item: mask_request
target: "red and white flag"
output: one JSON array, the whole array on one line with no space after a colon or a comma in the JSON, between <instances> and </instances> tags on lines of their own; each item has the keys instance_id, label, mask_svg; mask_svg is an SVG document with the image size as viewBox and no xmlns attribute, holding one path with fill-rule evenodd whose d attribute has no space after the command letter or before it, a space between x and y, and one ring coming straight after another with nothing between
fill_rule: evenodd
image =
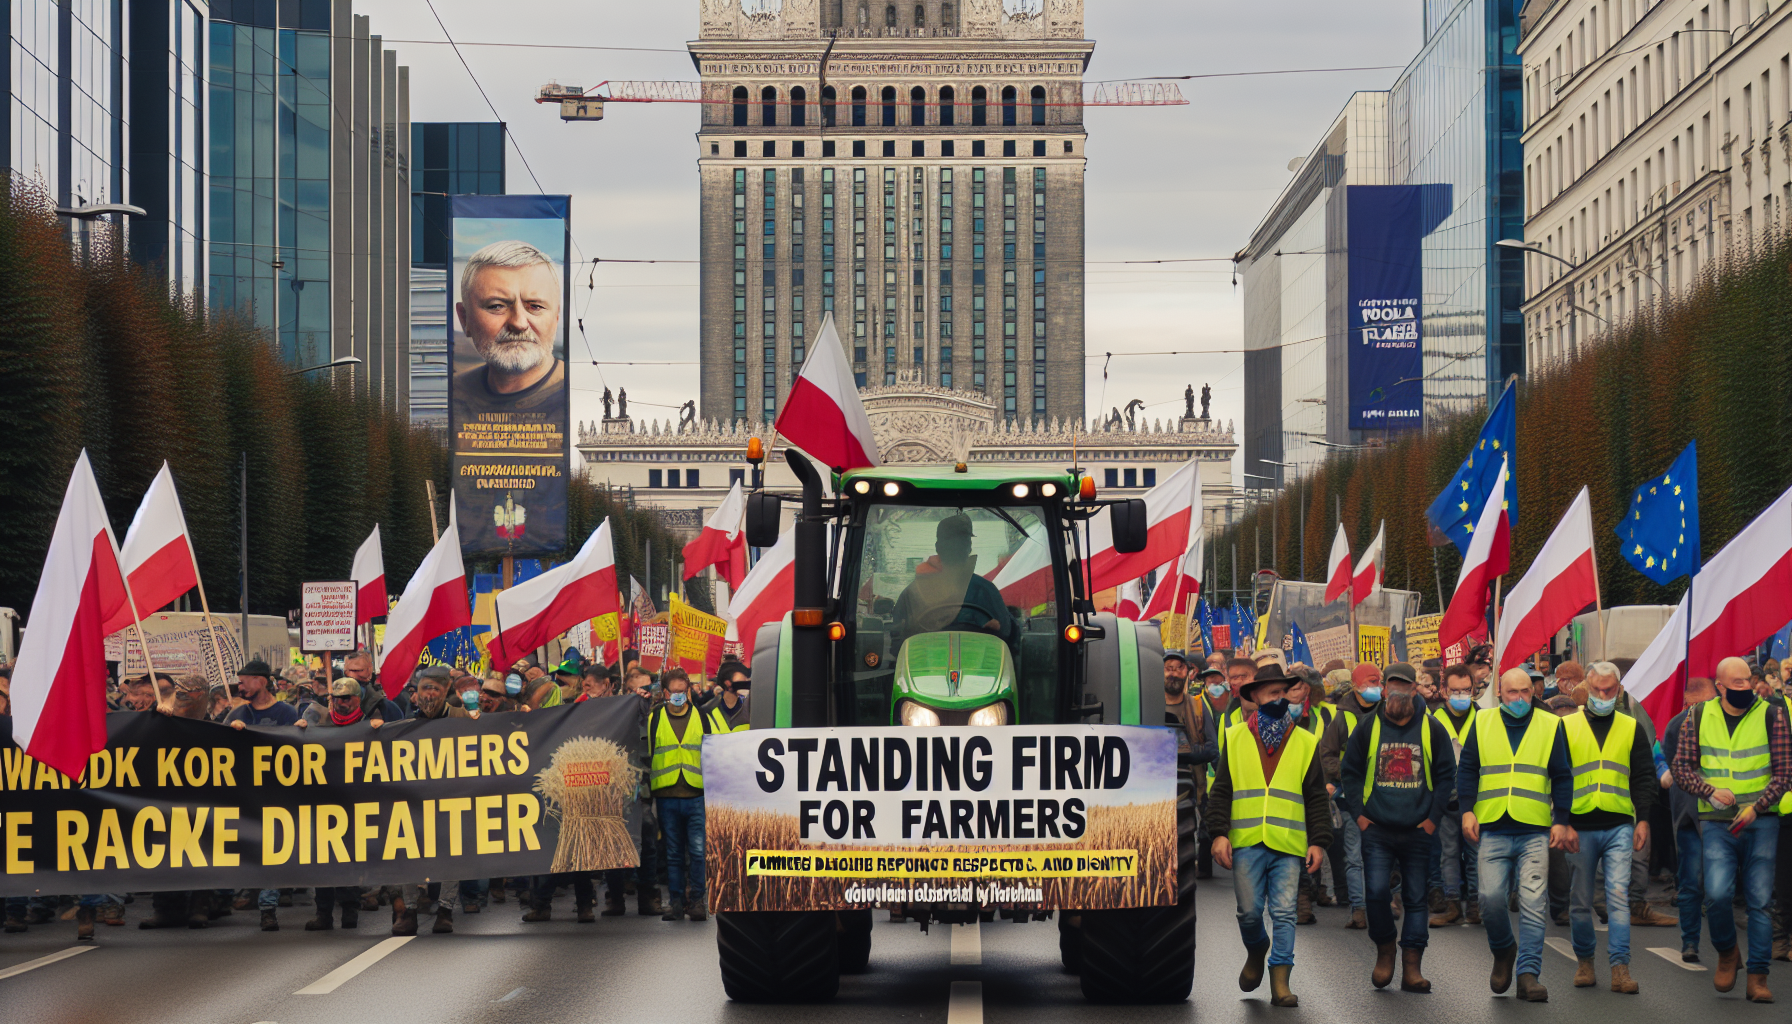
<instances>
[{"instance_id":1,"label":"red and white flag","mask_svg":"<svg viewBox=\"0 0 1792 1024\"><path fill-rule=\"evenodd\" d=\"M1593 528L1588 488L1583 487L1548 540L1517 584L1508 592L1501 615L1496 641L1498 666L1496 675L1522 663L1585 608L1596 603L1598 597Z\"/></svg>"},{"instance_id":2,"label":"red and white flag","mask_svg":"<svg viewBox=\"0 0 1792 1024\"><path fill-rule=\"evenodd\" d=\"M389 612L378 664L379 678L388 698L394 697L405 686L427 643L453 630L472 624L453 497L450 493L448 526L418 567L398 601Z\"/></svg>"},{"instance_id":3,"label":"red and white flag","mask_svg":"<svg viewBox=\"0 0 1792 1024\"><path fill-rule=\"evenodd\" d=\"M747 553L743 527L744 499L742 483L736 480L722 503L711 516L697 537L683 548L684 579L688 581L710 566L718 566L718 575L732 588L738 587L747 572Z\"/></svg>"},{"instance_id":4,"label":"red and white flag","mask_svg":"<svg viewBox=\"0 0 1792 1024\"><path fill-rule=\"evenodd\" d=\"M1185 614L1191 602L1200 594L1203 569L1205 537L1199 530L1191 540L1190 546L1179 561L1167 564L1160 569L1158 586L1152 593L1148 604L1141 616L1141 620L1151 620L1163 614ZM1176 571L1179 563L1180 573Z\"/></svg>"},{"instance_id":5,"label":"red and white flag","mask_svg":"<svg viewBox=\"0 0 1792 1024\"><path fill-rule=\"evenodd\" d=\"M836 472L880 465L875 438L850 366L847 361L830 313L825 315L820 330L776 420L774 429L788 442Z\"/></svg>"},{"instance_id":6,"label":"red and white flag","mask_svg":"<svg viewBox=\"0 0 1792 1024\"><path fill-rule=\"evenodd\" d=\"M572 560L496 595L496 618L502 629L488 643L492 666L509 666L580 623L621 611L618 591L610 521L606 518Z\"/></svg>"},{"instance_id":7,"label":"red and white flag","mask_svg":"<svg viewBox=\"0 0 1792 1024\"><path fill-rule=\"evenodd\" d=\"M1326 603L1331 603L1347 593L1352 585L1351 558L1348 538L1344 525L1340 522L1328 560L1327 578Z\"/></svg>"},{"instance_id":8,"label":"red and white flag","mask_svg":"<svg viewBox=\"0 0 1792 1024\"><path fill-rule=\"evenodd\" d=\"M1142 594L1139 581L1135 579L1122 584L1117 588L1116 597L1115 613L1118 618L1138 621L1141 617Z\"/></svg>"},{"instance_id":9,"label":"red and white flag","mask_svg":"<svg viewBox=\"0 0 1792 1024\"><path fill-rule=\"evenodd\" d=\"M1496 579L1509 570L1510 552L1509 522L1505 506L1506 483L1509 467L1508 459L1502 454L1502 467L1473 531L1455 592L1440 622L1438 640L1441 649L1447 649L1483 623L1489 603L1489 593Z\"/></svg>"},{"instance_id":10,"label":"red and white flag","mask_svg":"<svg viewBox=\"0 0 1792 1024\"><path fill-rule=\"evenodd\" d=\"M1351 607L1355 608L1372 595L1381 591L1381 583L1384 573L1385 519L1376 536L1357 563L1352 573L1351 590Z\"/></svg>"},{"instance_id":11,"label":"red and white flag","mask_svg":"<svg viewBox=\"0 0 1792 1024\"><path fill-rule=\"evenodd\" d=\"M1792 490L1785 492L1705 565L1691 583L1691 629L1688 643L1686 599L1624 678L1625 689L1648 710L1660 733L1683 705L1682 670L1690 652L1690 676L1711 678L1722 658L1741 655L1792 620Z\"/></svg>"},{"instance_id":12,"label":"red and white flag","mask_svg":"<svg viewBox=\"0 0 1792 1024\"><path fill-rule=\"evenodd\" d=\"M387 616L389 609L389 600L386 585L380 531L376 523L370 535L357 550L353 560L350 577L357 585L356 626L365 623L376 617Z\"/></svg>"},{"instance_id":13,"label":"red and white flag","mask_svg":"<svg viewBox=\"0 0 1792 1024\"><path fill-rule=\"evenodd\" d=\"M766 624L778 622L794 608L794 526L781 534L776 544L764 552L733 595L728 606L728 618L734 622L736 632L747 658L751 658L759 629ZM775 671L775 665L761 668L766 671Z\"/></svg>"},{"instance_id":14,"label":"red and white flag","mask_svg":"<svg viewBox=\"0 0 1792 1024\"><path fill-rule=\"evenodd\" d=\"M1112 536L1111 515L1099 515L1090 521L1090 560L1094 590L1103 590L1140 577L1185 553L1201 532L1197 511L1202 502L1198 460L1190 460L1142 497L1146 505L1148 534L1145 549L1131 554L1120 554L1115 550Z\"/></svg>"},{"instance_id":15,"label":"red and white flag","mask_svg":"<svg viewBox=\"0 0 1792 1024\"><path fill-rule=\"evenodd\" d=\"M11 679L12 738L30 756L73 778L80 778L92 754L105 746L107 735L105 624L123 609L127 623L130 619L126 584L108 517L84 449L77 461L56 522Z\"/></svg>"},{"instance_id":16,"label":"red and white flag","mask_svg":"<svg viewBox=\"0 0 1792 1024\"><path fill-rule=\"evenodd\" d=\"M143 497L119 551L119 564L128 581L138 617L146 616L173 602L197 585L194 553L169 465L165 461ZM120 607L102 626L106 636L132 625L133 617L129 603Z\"/></svg>"}]
</instances>

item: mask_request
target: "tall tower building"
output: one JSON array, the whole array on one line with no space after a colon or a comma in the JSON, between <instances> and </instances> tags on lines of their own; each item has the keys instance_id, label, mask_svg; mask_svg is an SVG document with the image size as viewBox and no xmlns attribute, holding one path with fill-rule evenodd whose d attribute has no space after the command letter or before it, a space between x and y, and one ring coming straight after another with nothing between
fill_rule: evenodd
<instances>
[{"instance_id":1,"label":"tall tower building","mask_svg":"<svg viewBox=\"0 0 1792 1024\"><path fill-rule=\"evenodd\" d=\"M1084 146L1081 80L1095 44L1084 38L1081 0L701 0L701 36L688 47L703 84L702 124L698 136L701 183L701 415L723 421L771 419L829 311L861 386L916 382L985 394L1006 421L1081 419L1084 413Z\"/></svg>"}]
</instances>

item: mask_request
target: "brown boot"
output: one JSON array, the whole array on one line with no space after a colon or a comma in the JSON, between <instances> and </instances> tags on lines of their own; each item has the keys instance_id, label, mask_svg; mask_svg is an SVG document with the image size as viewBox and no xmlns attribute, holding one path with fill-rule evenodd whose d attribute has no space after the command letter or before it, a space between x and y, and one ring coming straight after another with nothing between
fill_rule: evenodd
<instances>
[{"instance_id":1,"label":"brown boot","mask_svg":"<svg viewBox=\"0 0 1792 1024\"><path fill-rule=\"evenodd\" d=\"M454 932L452 909L446 905L442 905L438 911L432 931L433 934L450 934Z\"/></svg>"},{"instance_id":2,"label":"brown boot","mask_svg":"<svg viewBox=\"0 0 1792 1024\"><path fill-rule=\"evenodd\" d=\"M1366 913L1363 908L1354 908L1348 921L1345 926L1347 929L1360 930L1367 929Z\"/></svg>"},{"instance_id":3,"label":"brown boot","mask_svg":"<svg viewBox=\"0 0 1792 1024\"><path fill-rule=\"evenodd\" d=\"M1308 925L1315 924L1317 919L1313 909L1311 894L1305 889L1301 889L1297 896L1297 917L1296 924L1301 925Z\"/></svg>"},{"instance_id":4,"label":"brown boot","mask_svg":"<svg viewBox=\"0 0 1792 1024\"><path fill-rule=\"evenodd\" d=\"M1269 967L1271 986L1271 1006L1290 1008L1299 1006L1298 997L1290 990L1289 979L1292 968L1290 964Z\"/></svg>"},{"instance_id":5,"label":"brown boot","mask_svg":"<svg viewBox=\"0 0 1792 1024\"><path fill-rule=\"evenodd\" d=\"M96 908L89 906L79 906L76 913L77 929L77 942L90 942L94 940L94 936L96 916ZM1751 993L1753 987L1751 975Z\"/></svg>"},{"instance_id":6,"label":"brown boot","mask_svg":"<svg viewBox=\"0 0 1792 1024\"><path fill-rule=\"evenodd\" d=\"M1631 975L1627 964L1612 964L1611 969L1611 991L1624 994L1638 994L1639 986Z\"/></svg>"},{"instance_id":7,"label":"brown boot","mask_svg":"<svg viewBox=\"0 0 1792 1024\"><path fill-rule=\"evenodd\" d=\"M1428 922L1430 927L1435 928L1448 926L1462 920L1462 909L1461 902L1455 899L1445 899L1442 904L1442 910L1431 915Z\"/></svg>"},{"instance_id":8,"label":"brown boot","mask_svg":"<svg viewBox=\"0 0 1792 1024\"><path fill-rule=\"evenodd\" d=\"M1258 989L1264 976L1265 962L1269 947L1265 945L1257 947L1247 947L1247 961L1239 976L1238 982L1241 991L1249 992Z\"/></svg>"},{"instance_id":9,"label":"brown boot","mask_svg":"<svg viewBox=\"0 0 1792 1024\"><path fill-rule=\"evenodd\" d=\"M1575 987L1594 987L1597 983L1594 965L1591 957L1580 957L1573 982Z\"/></svg>"},{"instance_id":10,"label":"brown boot","mask_svg":"<svg viewBox=\"0 0 1792 1024\"><path fill-rule=\"evenodd\" d=\"M657 886L653 886L637 894L637 915L660 917L664 912Z\"/></svg>"},{"instance_id":11,"label":"brown boot","mask_svg":"<svg viewBox=\"0 0 1792 1024\"><path fill-rule=\"evenodd\" d=\"M1507 991L1512 982L1512 974L1517 956L1516 943L1515 945L1494 952L1494 966L1490 976L1490 988L1496 994L1502 994Z\"/></svg>"},{"instance_id":12,"label":"brown boot","mask_svg":"<svg viewBox=\"0 0 1792 1024\"><path fill-rule=\"evenodd\" d=\"M395 936L416 936L418 929L417 915L414 908L410 907L402 896L393 897L391 904L393 915L391 934Z\"/></svg>"},{"instance_id":13,"label":"brown boot","mask_svg":"<svg viewBox=\"0 0 1792 1024\"><path fill-rule=\"evenodd\" d=\"M99 908L99 918L100 922L109 926L121 926L125 924L123 903L110 902Z\"/></svg>"},{"instance_id":14,"label":"brown boot","mask_svg":"<svg viewBox=\"0 0 1792 1024\"><path fill-rule=\"evenodd\" d=\"M1428 994L1432 989L1431 983L1423 977L1421 968L1424 950L1420 948L1404 948L1402 952L1402 971L1401 989L1406 992Z\"/></svg>"},{"instance_id":15,"label":"brown boot","mask_svg":"<svg viewBox=\"0 0 1792 1024\"><path fill-rule=\"evenodd\" d=\"M1376 989L1385 988L1392 980L1394 973L1396 956L1398 948L1396 942L1377 943L1377 954L1371 977L1372 983Z\"/></svg>"},{"instance_id":16,"label":"brown boot","mask_svg":"<svg viewBox=\"0 0 1792 1024\"><path fill-rule=\"evenodd\" d=\"M1735 984L1741 960L1739 947L1733 945L1728 951L1720 950L1718 963L1713 973L1714 988L1720 992L1730 992Z\"/></svg>"},{"instance_id":17,"label":"brown boot","mask_svg":"<svg viewBox=\"0 0 1792 1024\"><path fill-rule=\"evenodd\" d=\"M1631 926L1666 927L1679 925L1678 917L1666 915L1657 911L1648 902L1639 900L1632 903L1631 914Z\"/></svg>"},{"instance_id":18,"label":"brown boot","mask_svg":"<svg viewBox=\"0 0 1792 1024\"><path fill-rule=\"evenodd\" d=\"M1467 925L1478 925L1483 924L1479 897L1465 900L1464 920Z\"/></svg>"},{"instance_id":19,"label":"brown boot","mask_svg":"<svg viewBox=\"0 0 1792 1024\"><path fill-rule=\"evenodd\" d=\"M605 909L600 912L600 916L613 917L626 915L626 905L624 895L620 892L606 894Z\"/></svg>"},{"instance_id":20,"label":"brown boot","mask_svg":"<svg viewBox=\"0 0 1792 1024\"><path fill-rule=\"evenodd\" d=\"M1746 983L1745 997L1749 1002L1764 1003L1773 1003L1773 996L1767 985L1767 974L1748 973Z\"/></svg>"},{"instance_id":21,"label":"brown boot","mask_svg":"<svg viewBox=\"0 0 1792 1024\"><path fill-rule=\"evenodd\" d=\"M1548 993L1546 987L1539 982L1537 975L1529 973L1519 974L1516 995L1517 1000L1535 1002L1548 1002Z\"/></svg>"}]
</instances>

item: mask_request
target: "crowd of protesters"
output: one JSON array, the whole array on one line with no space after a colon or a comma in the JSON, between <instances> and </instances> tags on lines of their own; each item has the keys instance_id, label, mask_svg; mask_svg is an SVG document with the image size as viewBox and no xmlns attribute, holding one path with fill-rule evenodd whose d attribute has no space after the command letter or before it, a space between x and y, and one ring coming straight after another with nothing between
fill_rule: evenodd
<instances>
[{"instance_id":1,"label":"crowd of protesters","mask_svg":"<svg viewBox=\"0 0 1792 1024\"><path fill-rule=\"evenodd\" d=\"M642 825L634 837L641 867L520 877L289 889L206 890L15 897L5 899L3 932L18 933L59 920L75 920L78 941L93 941L97 925L125 926L127 904L149 905L138 928L201 928L236 912L258 912L261 931L279 931L281 909L312 905L306 931L360 927L360 915L390 908L392 935L416 935L421 918L437 934L454 932L454 913L477 914L512 899L522 907L522 922L550 922L554 895L571 888L578 923L626 915L628 895L635 896L636 914L669 920L705 920L702 778L698 756L702 734L746 729L749 721L749 669L729 660L700 686L680 667L649 673L634 650L625 650L617 667L585 661L575 649L552 667L526 657L507 669L473 673L446 664L420 667L390 699L376 677L373 656L361 649L342 658L339 671L290 667L277 671L263 660L248 661L230 687L210 683L205 676L159 674L111 680L106 701L111 714L155 714L211 722L227 728L292 727L304 730L365 726L376 730L389 721L524 713L623 694L638 700L639 735L631 756L642 775L637 800ZM10 667L0 666L0 723L10 735ZM602 910L595 905L599 873L605 890ZM670 899L661 901L660 886L667 885Z\"/></svg>"}]
</instances>

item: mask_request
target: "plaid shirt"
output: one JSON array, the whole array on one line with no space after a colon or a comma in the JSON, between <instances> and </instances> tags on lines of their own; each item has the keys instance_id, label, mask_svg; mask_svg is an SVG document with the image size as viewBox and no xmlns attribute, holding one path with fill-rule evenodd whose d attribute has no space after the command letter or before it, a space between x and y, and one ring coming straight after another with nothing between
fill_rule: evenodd
<instances>
[{"instance_id":1,"label":"plaid shirt","mask_svg":"<svg viewBox=\"0 0 1792 1024\"><path fill-rule=\"evenodd\" d=\"M1768 702L1766 710L1771 776L1766 788L1753 805L1758 815L1775 813L1780 799L1792 786L1792 725L1789 725L1786 708L1776 702ZM1705 713L1710 702L1706 701L1703 706L1696 706L1679 730L1679 742L1672 761L1672 773L1675 786L1694 797L1705 798L1715 791L1715 787L1705 780L1700 769L1699 716ZM1726 817L1734 817L1734 808L1723 808Z\"/></svg>"}]
</instances>

